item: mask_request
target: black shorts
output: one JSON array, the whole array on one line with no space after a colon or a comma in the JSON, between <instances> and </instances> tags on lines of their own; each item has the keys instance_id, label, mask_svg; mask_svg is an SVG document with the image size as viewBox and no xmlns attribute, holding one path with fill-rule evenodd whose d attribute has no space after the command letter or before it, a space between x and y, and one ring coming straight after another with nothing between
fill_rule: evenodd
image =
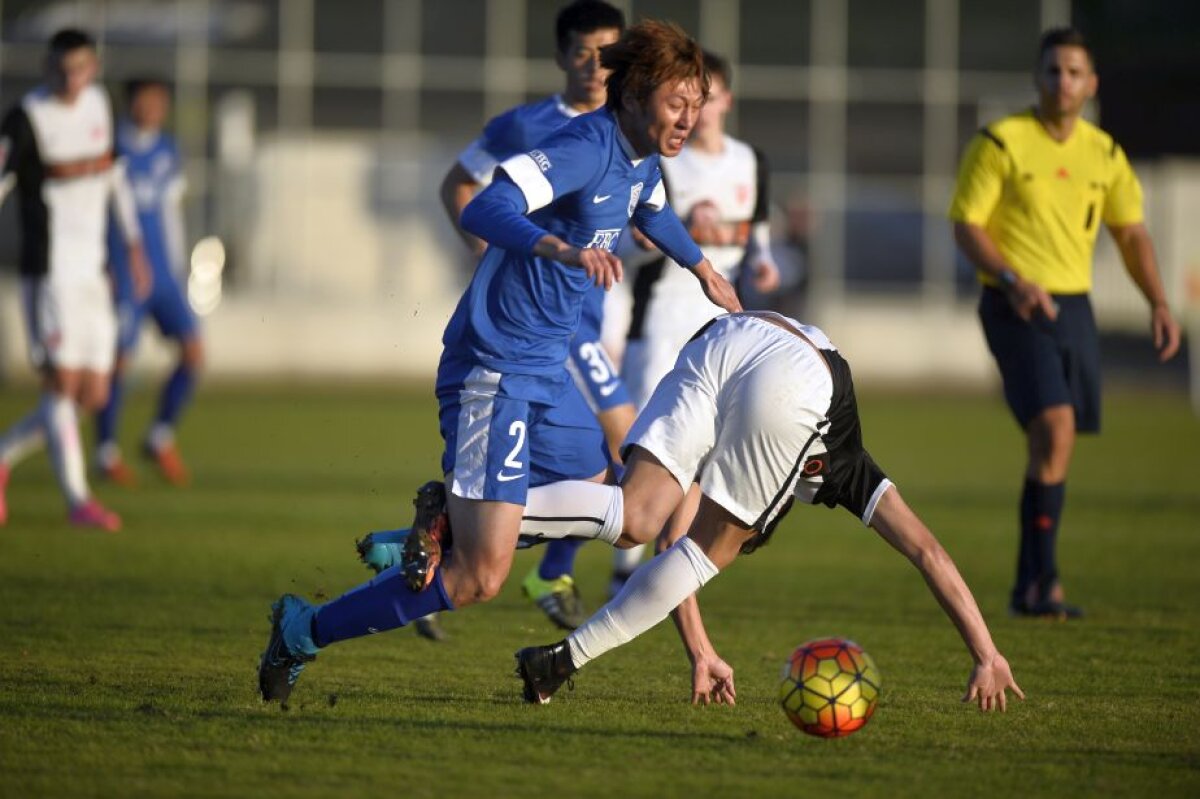
<instances>
[{"instance_id":1,"label":"black shorts","mask_svg":"<svg viewBox=\"0 0 1200 799\"><path fill-rule=\"evenodd\" d=\"M1100 410L1101 379L1098 335L1089 299L1086 294L1051 295L1059 308L1057 320L1051 321L1039 316L1027 323L1016 314L1004 293L996 288L984 287L979 305L979 314L987 342L1001 373L1006 401L1023 430L1046 408L1068 404L1074 408L1076 430L1080 432L1098 432L1100 428Z\"/></svg>"}]
</instances>

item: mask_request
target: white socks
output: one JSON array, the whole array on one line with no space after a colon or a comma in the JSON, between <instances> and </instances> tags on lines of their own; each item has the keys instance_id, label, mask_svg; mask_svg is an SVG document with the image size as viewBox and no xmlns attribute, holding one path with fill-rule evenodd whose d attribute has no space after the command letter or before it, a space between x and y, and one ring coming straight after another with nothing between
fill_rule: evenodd
<instances>
[{"instance_id":1,"label":"white socks","mask_svg":"<svg viewBox=\"0 0 1200 799\"><path fill-rule=\"evenodd\" d=\"M718 574L718 569L692 540L685 536L668 549L634 572L618 595L566 638L573 664L579 668L604 653L631 640L663 620L684 600Z\"/></svg>"},{"instance_id":2,"label":"white socks","mask_svg":"<svg viewBox=\"0 0 1200 799\"><path fill-rule=\"evenodd\" d=\"M627 549L615 549L613 553L612 569L614 575L627 576L633 573L641 563L646 545L638 545Z\"/></svg>"},{"instance_id":3,"label":"white socks","mask_svg":"<svg viewBox=\"0 0 1200 799\"><path fill-rule=\"evenodd\" d=\"M521 526L521 534L547 539L576 538L599 539L614 545L623 531L624 521L623 493L617 486L575 480L549 484L529 489Z\"/></svg>"},{"instance_id":4,"label":"white socks","mask_svg":"<svg viewBox=\"0 0 1200 799\"><path fill-rule=\"evenodd\" d=\"M71 400L56 394L45 394L40 405L48 448L53 467L64 495L72 508L88 499L89 491L86 480L85 461L81 444L75 403Z\"/></svg>"}]
</instances>

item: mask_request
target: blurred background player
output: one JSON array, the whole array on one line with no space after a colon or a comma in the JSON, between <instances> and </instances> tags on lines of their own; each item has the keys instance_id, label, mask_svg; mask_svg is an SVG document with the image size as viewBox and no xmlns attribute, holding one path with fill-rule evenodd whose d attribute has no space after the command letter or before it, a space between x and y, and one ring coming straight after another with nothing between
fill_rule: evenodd
<instances>
[{"instance_id":1,"label":"blurred background player","mask_svg":"<svg viewBox=\"0 0 1200 799\"><path fill-rule=\"evenodd\" d=\"M101 475L119 484L133 485L136 475L123 458L117 437L124 396L124 372L136 347L143 321L148 316L153 319L162 335L178 344L178 361L161 392L156 416L142 443L143 454L153 461L165 479L176 485L185 485L190 477L176 447L174 431L179 418L191 398L204 354L196 318L189 306L182 283L186 274L182 202L185 184L180 155L175 139L163 129L170 111L170 96L167 85L160 80L142 79L127 83L128 118L119 122L116 139L117 156L122 160L133 192L145 255L152 269L153 280L149 297L137 298L129 269L129 251L118 225L110 222L108 242L118 321L118 351L108 403L97 415L97 439L96 464Z\"/></svg>"},{"instance_id":2,"label":"blurred background player","mask_svg":"<svg viewBox=\"0 0 1200 799\"><path fill-rule=\"evenodd\" d=\"M0 524L7 518L5 490L11 467L23 456L46 443L73 524L113 531L120 529L120 518L91 497L77 418L77 406L91 412L106 403L117 336L111 289L105 271L107 222L112 199L128 246L138 292L145 294L149 277L141 250L137 222L128 185L114 156L111 106L106 92L94 82L100 68L93 38L82 30L64 29L49 40L46 84L30 92L4 118L0 140L3 187L15 185L21 221L21 288L32 362L44 377L44 390L39 406L0 437Z\"/></svg>"},{"instance_id":3,"label":"blurred background player","mask_svg":"<svg viewBox=\"0 0 1200 799\"><path fill-rule=\"evenodd\" d=\"M703 494L684 529L664 533L672 545L633 575L619 595L563 641L552 645L522 649L516 656L527 702L543 703L582 666L648 630L673 612L693 669L692 701L734 704L736 694L732 668L717 655L704 628L695 594L738 557L766 545L794 501L846 508L913 563L961 635L974 663L964 701L978 701L981 710L1006 709L1006 688L1023 697L1005 658L997 649L972 594L948 554L865 450L850 367L821 330L774 313L752 312L724 315L704 327L686 347L635 423L626 442L629 465L620 487L602 487L623 495L623 503L576 504L581 515L603 515L606 507L622 506L622 541L644 542L658 534L695 484Z\"/></svg>"},{"instance_id":4,"label":"blurred background player","mask_svg":"<svg viewBox=\"0 0 1200 799\"><path fill-rule=\"evenodd\" d=\"M1041 38L1035 75L1037 107L993 122L974 136L963 157L949 212L957 245L974 266L983 288L978 311L988 344L1002 375L1006 402L1026 435L1028 458L1019 510L1021 535L1017 571L1009 605L1012 614L1071 618L1083 615L1079 608L1065 603L1056 558L1058 529L1065 498L1065 485L1076 433L1097 433L1100 426L1100 361L1098 336L1088 295L1092 284L1092 255L1100 223L1108 227L1129 274L1150 305L1153 340L1162 362L1172 357L1179 347L1180 331L1169 310L1143 214L1141 187L1121 147L1113 138L1081 117L1085 103L1095 95L1098 83L1091 52L1080 32L1066 28L1050 30Z\"/></svg>"},{"instance_id":5,"label":"blurred background player","mask_svg":"<svg viewBox=\"0 0 1200 799\"><path fill-rule=\"evenodd\" d=\"M442 201L448 215L476 257L482 255L484 242L463 231L458 221L464 208L480 188L490 184L495 166L511 156L531 150L542 139L582 113L592 111L605 105L608 71L600 65L600 49L617 41L626 25L622 11L601 0L577 0L561 9L555 20L555 61L565 75L564 92L537 102L513 108L489 121L481 135L462 152L442 183ZM596 286L585 300L578 331L571 343L568 367L574 382L599 420L614 461L619 463L618 448L635 416L633 403L617 369L601 342L605 290ZM572 629L587 618L573 576L576 552L584 541L565 539L549 543L539 564L524 577L522 590L559 628Z\"/></svg>"},{"instance_id":6,"label":"blurred background player","mask_svg":"<svg viewBox=\"0 0 1200 799\"><path fill-rule=\"evenodd\" d=\"M732 107L732 70L726 59L707 50L703 58L711 80L709 97L680 156L662 162L669 201L689 227L689 233L718 271L737 286L750 285L758 295L772 292L779 286L779 272L770 251L768 167L761 151L725 133L726 117ZM679 352L701 326L719 314L721 310L706 302L698 286L642 236L633 235L623 241L622 253L628 265L642 262L633 281L633 309L621 372L638 409L644 408L659 381L673 368ZM643 547L615 551L609 595L614 596L641 560ZM674 521L686 522L700 495L695 488Z\"/></svg>"},{"instance_id":7,"label":"blurred background player","mask_svg":"<svg viewBox=\"0 0 1200 799\"><path fill-rule=\"evenodd\" d=\"M706 260L668 204L661 183L660 159L680 153L707 94L708 82L699 45L675 25L648 20L628 29L617 43L602 50L603 65L611 71L606 107L574 119L527 152L502 161L491 184L463 212L462 227L490 243L445 331L436 387L446 484L430 483L418 495L418 515L405 546L405 559L367 583L318 608L289 593L274 603L271 635L260 662L259 683L263 700L286 701L303 667L326 645L400 627L431 612L489 601L497 595L507 577L522 530L529 491L572 480L618 501L621 493L599 483L609 469L602 430L572 384L565 365L582 304L595 284L609 288L622 277L622 265L611 249L630 220L705 286L704 297L728 310L741 310L732 286ZM453 541L443 564L440 552L453 528Z\"/></svg>"}]
</instances>

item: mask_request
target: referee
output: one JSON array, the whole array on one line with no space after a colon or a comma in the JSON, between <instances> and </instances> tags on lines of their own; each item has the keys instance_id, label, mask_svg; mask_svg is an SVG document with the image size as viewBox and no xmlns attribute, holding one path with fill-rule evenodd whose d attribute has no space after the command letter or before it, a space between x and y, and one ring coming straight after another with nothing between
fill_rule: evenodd
<instances>
[{"instance_id":1,"label":"referee","mask_svg":"<svg viewBox=\"0 0 1200 799\"><path fill-rule=\"evenodd\" d=\"M1057 533L1065 499L1065 485L1076 433L1097 433L1100 426L1100 371L1098 338L1089 299L1094 245L1101 222L1110 230L1128 272L1150 305L1153 340L1161 362L1173 357L1179 347L1180 331L1168 308L1150 237L1144 223L1141 187L1121 147L1108 134L1081 118L1081 110L1098 89L1093 57L1081 32L1065 27L1045 32L1040 41L1035 78L1038 106L993 122L975 134L963 156L949 213L957 245L975 267L983 287L979 312L985 336L1002 376L1005 399L1026 436L1028 457L1019 511L1021 534L1016 579L1009 606L1013 615L1078 618L1082 609L1065 603L1056 561Z\"/></svg>"}]
</instances>

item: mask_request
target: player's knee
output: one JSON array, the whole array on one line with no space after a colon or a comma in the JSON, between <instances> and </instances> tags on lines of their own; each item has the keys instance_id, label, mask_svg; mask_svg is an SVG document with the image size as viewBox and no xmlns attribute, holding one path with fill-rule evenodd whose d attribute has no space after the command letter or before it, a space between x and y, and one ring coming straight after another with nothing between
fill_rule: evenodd
<instances>
[{"instance_id":1,"label":"player's knee","mask_svg":"<svg viewBox=\"0 0 1200 799\"><path fill-rule=\"evenodd\" d=\"M192 337L184 340L181 350L181 361L184 366L194 371L199 371L204 368L205 360L205 354L203 345L198 337Z\"/></svg>"},{"instance_id":2,"label":"player's knee","mask_svg":"<svg viewBox=\"0 0 1200 799\"><path fill-rule=\"evenodd\" d=\"M654 540L662 529L662 521L652 508L648 508L638 503L626 503L624 510L624 523L621 541L627 542L623 548L649 543Z\"/></svg>"}]
</instances>

